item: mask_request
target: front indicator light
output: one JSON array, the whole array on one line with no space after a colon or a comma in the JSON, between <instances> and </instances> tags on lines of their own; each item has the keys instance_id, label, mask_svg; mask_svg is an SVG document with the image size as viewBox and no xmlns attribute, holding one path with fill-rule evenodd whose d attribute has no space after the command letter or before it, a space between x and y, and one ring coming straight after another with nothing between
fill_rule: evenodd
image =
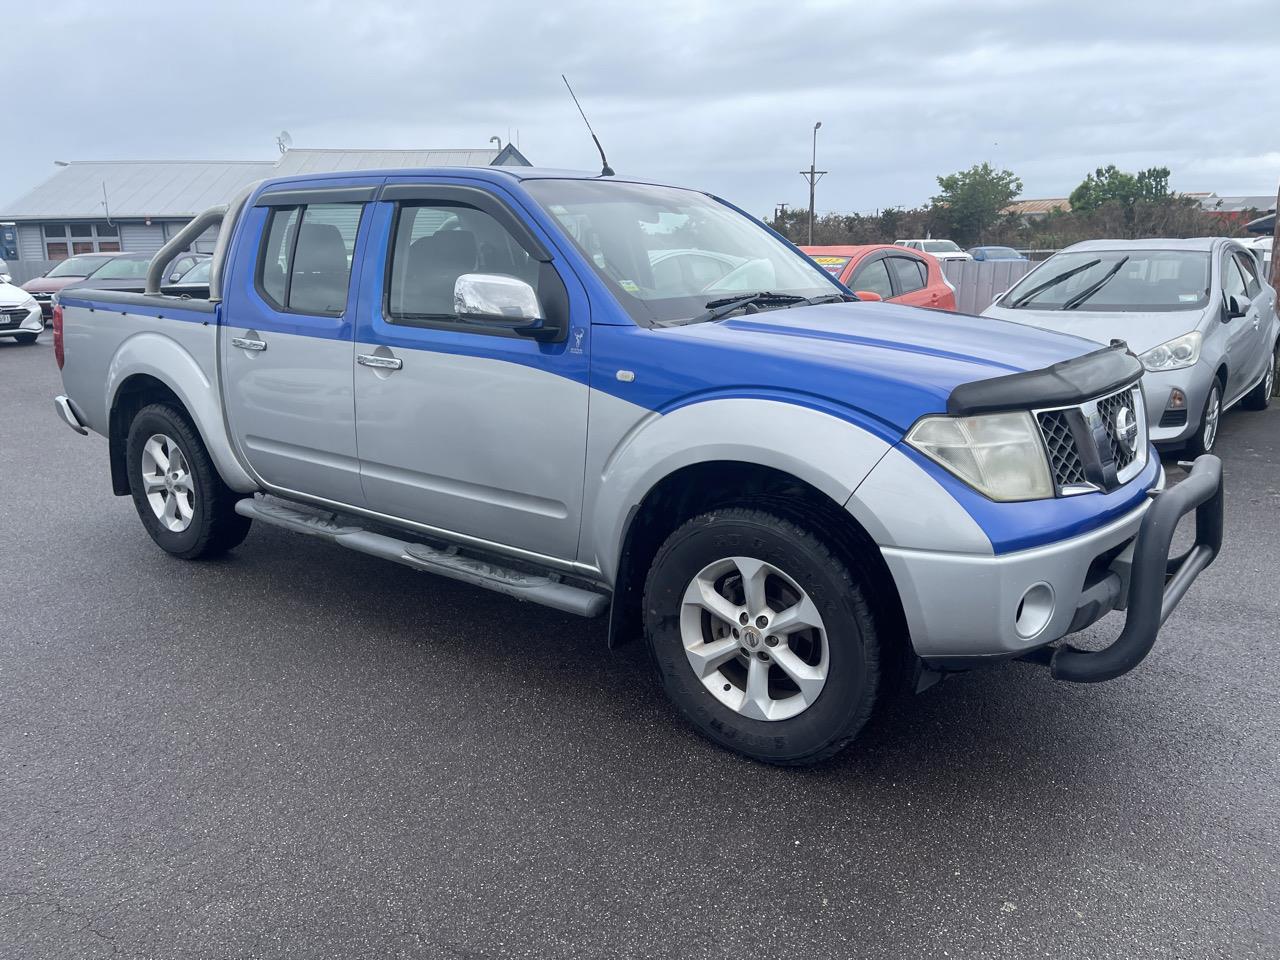
<instances>
[{"instance_id":1,"label":"front indicator light","mask_svg":"<svg viewBox=\"0 0 1280 960\"><path fill-rule=\"evenodd\" d=\"M967 417L929 416L917 422L905 438L907 443L992 500L1001 501L1021 501L1051 498L1056 494L1039 431L1031 412L1020 411Z\"/></svg>"}]
</instances>

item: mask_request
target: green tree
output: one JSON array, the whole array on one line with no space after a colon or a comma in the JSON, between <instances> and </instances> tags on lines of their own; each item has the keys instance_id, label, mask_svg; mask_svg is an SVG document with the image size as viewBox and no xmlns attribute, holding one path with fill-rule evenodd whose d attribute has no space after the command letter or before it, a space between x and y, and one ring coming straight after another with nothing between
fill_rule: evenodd
<instances>
[{"instance_id":1,"label":"green tree","mask_svg":"<svg viewBox=\"0 0 1280 960\"><path fill-rule=\"evenodd\" d=\"M1127 211L1133 211L1140 202L1162 202L1172 198L1169 188L1170 169L1163 167L1155 167L1140 171L1135 175L1120 170L1114 164L1095 169L1070 195L1071 210L1085 212L1095 210L1109 203L1116 203Z\"/></svg>"},{"instance_id":2,"label":"green tree","mask_svg":"<svg viewBox=\"0 0 1280 960\"><path fill-rule=\"evenodd\" d=\"M950 238L963 245L982 243L988 232L1002 220L1004 210L1022 191L1022 181L1009 170L999 170L984 162L963 171L936 178L941 192L932 198L933 212L949 228Z\"/></svg>"}]
</instances>

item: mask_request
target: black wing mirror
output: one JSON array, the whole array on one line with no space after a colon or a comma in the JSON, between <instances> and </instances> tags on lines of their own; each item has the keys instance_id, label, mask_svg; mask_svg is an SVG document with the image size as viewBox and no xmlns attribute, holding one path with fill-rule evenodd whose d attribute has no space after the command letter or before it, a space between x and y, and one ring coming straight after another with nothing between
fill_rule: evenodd
<instances>
[{"instance_id":1,"label":"black wing mirror","mask_svg":"<svg viewBox=\"0 0 1280 960\"><path fill-rule=\"evenodd\" d=\"M1245 296L1232 295L1227 298L1227 306L1226 319L1229 320L1240 318L1246 315L1251 306L1251 301Z\"/></svg>"}]
</instances>

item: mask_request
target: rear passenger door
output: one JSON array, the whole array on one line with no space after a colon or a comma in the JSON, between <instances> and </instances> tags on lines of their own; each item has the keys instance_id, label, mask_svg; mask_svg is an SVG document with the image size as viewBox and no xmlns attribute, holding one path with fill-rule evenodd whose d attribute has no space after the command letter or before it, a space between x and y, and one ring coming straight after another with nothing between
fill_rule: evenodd
<instances>
[{"instance_id":1,"label":"rear passenger door","mask_svg":"<svg viewBox=\"0 0 1280 960\"><path fill-rule=\"evenodd\" d=\"M264 194L246 214L225 300L221 347L223 390L231 434L242 456L263 481L272 487L346 504L364 504L356 447L352 369L355 291L350 272L361 241L366 201L373 199L377 186L277 191Z\"/></svg>"},{"instance_id":2,"label":"rear passenger door","mask_svg":"<svg viewBox=\"0 0 1280 960\"><path fill-rule=\"evenodd\" d=\"M423 524L454 536L564 560L576 557L584 481L590 338L589 305L578 279L557 257L549 238L495 187L422 181L387 185L372 221L369 256L365 264L356 345L355 392L361 480L371 510ZM532 284L543 312L564 333L545 342L457 317L453 297L456 278L468 273L501 274Z\"/></svg>"},{"instance_id":3,"label":"rear passenger door","mask_svg":"<svg viewBox=\"0 0 1280 960\"><path fill-rule=\"evenodd\" d=\"M931 307L938 306L938 293L927 288L928 271L926 265L917 257L890 255L886 260L894 285L896 301L914 306Z\"/></svg>"}]
</instances>

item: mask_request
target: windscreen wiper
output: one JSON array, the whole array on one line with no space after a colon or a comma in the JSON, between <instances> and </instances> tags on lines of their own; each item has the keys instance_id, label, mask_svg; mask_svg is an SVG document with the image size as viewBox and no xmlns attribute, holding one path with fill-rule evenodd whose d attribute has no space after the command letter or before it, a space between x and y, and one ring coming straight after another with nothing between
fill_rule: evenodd
<instances>
[{"instance_id":1,"label":"windscreen wiper","mask_svg":"<svg viewBox=\"0 0 1280 960\"><path fill-rule=\"evenodd\" d=\"M1039 294L1080 273L1101 263L1101 259L1094 259L1080 266L1060 274L1040 284L1021 296L1010 304L1010 308L1018 308Z\"/></svg>"},{"instance_id":2,"label":"windscreen wiper","mask_svg":"<svg viewBox=\"0 0 1280 960\"><path fill-rule=\"evenodd\" d=\"M748 309L748 312L756 312L749 308L765 305L787 306L787 307L845 300L845 295L836 293L809 298L801 295L763 291L739 296L708 301L704 306L708 308L705 312L688 319L673 321L668 325L682 325L714 321L722 318L740 309Z\"/></svg>"},{"instance_id":3,"label":"windscreen wiper","mask_svg":"<svg viewBox=\"0 0 1280 960\"><path fill-rule=\"evenodd\" d=\"M1084 290L1065 301L1060 309L1067 310L1074 309L1092 297L1116 275L1129 258L1128 254L1119 260L1102 278Z\"/></svg>"}]
</instances>

